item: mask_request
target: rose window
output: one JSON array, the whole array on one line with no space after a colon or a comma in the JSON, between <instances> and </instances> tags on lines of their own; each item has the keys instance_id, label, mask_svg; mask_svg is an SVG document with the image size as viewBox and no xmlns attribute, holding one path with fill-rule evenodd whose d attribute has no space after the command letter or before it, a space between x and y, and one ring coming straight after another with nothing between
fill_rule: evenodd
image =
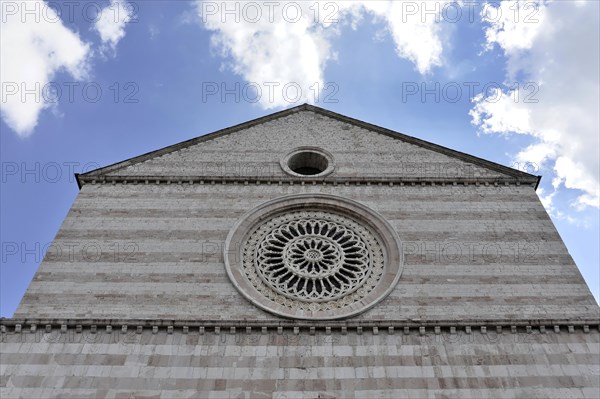
<instances>
[{"instance_id":1,"label":"rose window","mask_svg":"<svg viewBox=\"0 0 600 399\"><path fill-rule=\"evenodd\" d=\"M269 287L287 297L307 301L326 301L335 299L352 292L360 287L371 274L371 251L363 238L351 229L339 223L322 219L299 217L300 218L282 224L271 231L264 237L258 246L255 267L258 274Z\"/></svg>"},{"instance_id":2,"label":"rose window","mask_svg":"<svg viewBox=\"0 0 600 399\"><path fill-rule=\"evenodd\" d=\"M285 317L319 320L343 318L359 313L373 306L391 292L400 276L402 266L399 242L393 228L378 214L365 206L354 201L330 195L312 194L298 194L272 200L258 206L243 216L233 227L228 236L224 250L226 270L233 284L249 301L263 309Z\"/></svg>"},{"instance_id":3,"label":"rose window","mask_svg":"<svg viewBox=\"0 0 600 399\"><path fill-rule=\"evenodd\" d=\"M253 286L260 292L278 304L292 308L319 311L343 307L360 300L376 286L383 273L384 258L380 244L376 238L370 231L353 220L344 216L322 211L304 211L290 213L275 217L260 225L249 238L244 249L244 271Z\"/></svg>"}]
</instances>

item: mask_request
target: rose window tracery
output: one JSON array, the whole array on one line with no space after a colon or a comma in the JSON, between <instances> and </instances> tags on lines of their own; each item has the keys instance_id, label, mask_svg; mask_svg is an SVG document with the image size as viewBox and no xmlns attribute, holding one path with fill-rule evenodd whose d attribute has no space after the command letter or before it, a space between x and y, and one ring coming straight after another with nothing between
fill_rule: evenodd
<instances>
[{"instance_id":1,"label":"rose window tracery","mask_svg":"<svg viewBox=\"0 0 600 399\"><path fill-rule=\"evenodd\" d=\"M363 239L350 229L339 223L315 218L300 218L280 225L267 234L258 245L255 268L263 281L274 290L290 298L306 301L323 301L332 300L349 293L360 287L370 274L371 255Z\"/></svg>"},{"instance_id":2,"label":"rose window tracery","mask_svg":"<svg viewBox=\"0 0 600 399\"><path fill-rule=\"evenodd\" d=\"M261 225L250 237L244 250L244 271L254 286L264 294L281 304L313 310L320 310L343 306L361 299L376 285L383 271L383 254L380 244L371 232L347 217L323 211L295 212L276 217Z\"/></svg>"},{"instance_id":3,"label":"rose window tracery","mask_svg":"<svg viewBox=\"0 0 600 399\"><path fill-rule=\"evenodd\" d=\"M391 292L400 277L402 266L400 242L393 228L382 216L360 203L337 196L312 193L280 197L258 205L240 218L229 232L224 249L225 268L231 281L239 292L254 305L278 315L298 319L324 320L350 317L368 309L380 301Z\"/></svg>"}]
</instances>

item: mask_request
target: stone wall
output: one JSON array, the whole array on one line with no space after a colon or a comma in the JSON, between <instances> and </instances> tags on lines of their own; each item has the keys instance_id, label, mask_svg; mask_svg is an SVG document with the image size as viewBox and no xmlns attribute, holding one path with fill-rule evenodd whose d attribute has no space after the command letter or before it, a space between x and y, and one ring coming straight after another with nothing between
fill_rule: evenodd
<instances>
[{"instance_id":1,"label":"stone wall","mask_svg":"<svg viewBox=\"0 0 600 399\"><path fill-rule=\"evenodd\" d=\"M169 335L163 328L153 335L151 330L106 333L103 329L93 334L84 328L80 334L69 328L64 334L55 329L49 334L42 331L2 334L0 365L0 396L5 399L12 398L188 398L415 398L598 398L600 394L600 333L596 330L585 333L577 327L573 333L549 331L542 335L536 328L529 334L523 330L513 333L505 329L502 334L458 331L454 335L448 332L419 334L413 329L409 334L365 331L361 334L349 329L345 336L335 329L329 336L319 329L312 336L304 329L297 335L286 328L280 335L274 330L245 332L238 329L235 333L207 331L202 335L192 329L185 335L179 328Z\"/></svg>"},{"instance_id":2,"label":"stone wall","mask_svg":"<svg viewBox=\"0 0 600 399\"><path fill-rule=\"evenodd\" d=\"M598 319L598 307L556 230L532 188L527 186L417 186L342 185L236 184L152 184L84 185L24 297L14 317L82 318L251 319L265 320L275 318L249 303L234 288L226 275L222 254L224 241L231 227L247 210L274 198L297 193L326 193L353 199L378 212L391 223L403 243L405 268L395 290L376 307L357 317L361 320L444 319Z\"/></svg>"}]
</instances>

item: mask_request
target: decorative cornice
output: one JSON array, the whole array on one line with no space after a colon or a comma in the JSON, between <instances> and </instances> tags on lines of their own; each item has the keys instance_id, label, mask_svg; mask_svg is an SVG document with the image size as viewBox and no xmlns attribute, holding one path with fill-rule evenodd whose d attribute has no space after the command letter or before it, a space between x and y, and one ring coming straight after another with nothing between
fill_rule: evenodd
<instances>
[{"instance_id":1,"label":"decorative cornice","mask_svg":"<svg viewBox=\"0 0 600 399\"><path fill-rule=\"evenodd\" d=\"M468 185L502 186L515 185L526 185L536 188L539 182L539 178L534 176L515 179L511 177L477 177L473 178L467 177L449 178L413 177L340 177L330 176L316 179L310 177L302 178L287 176L166 176L100 176L76 175L79 188L87 184L213 184L232 184L247 185L251 184L306 185L360 185L399 186L410 185L415 186L419 185L423 186Z\"/></svg>"},{"instance_id":2,"label":"decorative cornice","mask_svg":"<svg viewBox=\"0 0 600 399\"><path fill-rule=\"evenodd\" d=\"M296 335L301 331L313 334L317 331L327 333L335 332L340 333L355 332L360 334L364 331L372 331L375 335L380 331L385 331L389 334L418 332L422 334L435 333L454 333L461 331L468 334L474 331L478 331L484 334L488 332L535 332L544 333L551 331L556 333L565 332L581 332L588 333L593 330L600 330L600 319L533 319L513 320L507 319L469 320L387 320L355 321L351 320L339 321L283 320L212 320L178 319L173 320L161 319L154 320L146 319L90 319L2 318L0 322L1 333L34 333L40 330L50 332L55 329L65 332L70 329L80 332L84 329L94 332L101 328L108 332L118 329L122 332L127 332L129 328L140 334L145 328L155 333L162 329L171 334L175 329L184 333L193 332L202 334L210 332L218 334L222 332L274 332L293 331Z\"/></svg>"}]
</instances>

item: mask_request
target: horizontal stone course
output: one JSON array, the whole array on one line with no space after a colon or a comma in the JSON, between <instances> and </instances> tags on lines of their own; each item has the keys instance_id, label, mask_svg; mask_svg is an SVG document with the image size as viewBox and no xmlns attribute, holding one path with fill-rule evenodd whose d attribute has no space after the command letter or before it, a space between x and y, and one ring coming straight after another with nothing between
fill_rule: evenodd
<instances>
[{"instance_id":1,"label":"horizontal stone course","mask_svg":"<svg viewBox=\"0 0 600 399\"><path fill-rule=\"evenodd\" d=\"M307 390L328 397L374 397L368 395L385 392L384 397L394 398L400 392L422 394L432 390L449 397L525 397L537 398L556 397L551 393L594 399L600 391L597 366L600 362L600 333L596 331L541 335L524 333L489 336L480 332L436 335L430 331L424 336L414 332L409 335L338 334L326 335L321 330L315 336L301 335L247 333L199 336L196 332L184 335L178 330L171 335L161 329L156 335L147 329L141 334L130 335L97 333L97 339L91 342L89 330L84 329L81 334L67 334L65 340L53 342L35 339L35 334L2 334L0 368L4 377L0 389L1 397L66 397L93 392L97 397L116 398L127 393L137 396L177 397L178 392L191 392L193 397L210 397L211 392L223 392L229 398L237 397L235 391L259 393L265 397L280 397L283 393Z\"/></svg>"}]
</instances>

